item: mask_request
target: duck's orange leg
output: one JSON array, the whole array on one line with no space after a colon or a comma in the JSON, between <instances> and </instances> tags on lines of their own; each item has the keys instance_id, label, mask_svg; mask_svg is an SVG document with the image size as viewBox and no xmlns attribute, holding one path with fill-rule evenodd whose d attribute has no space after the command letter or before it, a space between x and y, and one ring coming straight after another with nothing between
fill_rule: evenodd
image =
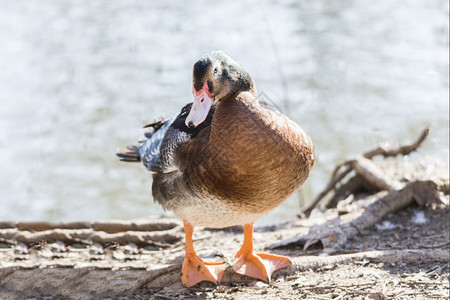
<instances>
[{"instance_id":1,"label":"duck's orange leg","mask_svg":"<svg viewBox=\"0 0 450 300\"><path fill-rule=\"evenodd\" d=\"M243 226L244 232L244 241L242 246L236 255L238 260L233 267L233 271L239 274L263 280L270 283L272 273L279 269L289 266L291 263L288 257L264 253L257 253L253 251L253 223L251 224L246 224Z\"/></svg>"},{"instance_id":2,"label":"duck's orange leg","mask_svg":"<svg viewBox=\"0 0 450 300\"><path fill-rule=\"evenodd\" d=\"M185 238L186 236L185 247L185 257L183 262L182 269L181 281L185 286L190 287L202 281L210 281L216 284L219 284L222 278L223 273L225 269L225 264L218 262L206 262L196 255L193 246L193 242L192 237L194 228L191 224L184 220L183 219L184 224Z\"/></svg>"}]
</instances>

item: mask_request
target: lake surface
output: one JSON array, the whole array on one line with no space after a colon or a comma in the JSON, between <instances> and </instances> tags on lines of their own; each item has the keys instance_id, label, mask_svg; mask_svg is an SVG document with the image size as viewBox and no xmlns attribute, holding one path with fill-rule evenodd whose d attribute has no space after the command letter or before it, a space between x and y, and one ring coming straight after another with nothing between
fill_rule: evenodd
<instances>
[{"instance_id":1,"label":"lake surface","mask_svg":"<svg viewBox=\"0 0 450 300\"><path fill-rule=\"evenodd\" d=\"M271 100L309 132L316 146L316 163L312 174L302 190L261 221L266 224L290 219L303 203L311 200L325 185L336 163L368 150L382 142L406 143L416 138L425 127L431 127L431 135L419 150L419 155L435 155L448 162L449 148L449 57L449 4L447 0L368 1L255 1L228 1L213 5L207 0L193 1L187 6L178 1L54 1L46 0L14 1L0 0L0 205L0 220L35 220L60 221L138 218L163 213L151 198L151 178L141 165L119 163L115 156L116 147L134 143L142 134L141 126L161 115L172 115L191 99L192 66L203 53L218 49L225 51L242 64L253 77L263 98Z\"/></svg>"}]
</instances>

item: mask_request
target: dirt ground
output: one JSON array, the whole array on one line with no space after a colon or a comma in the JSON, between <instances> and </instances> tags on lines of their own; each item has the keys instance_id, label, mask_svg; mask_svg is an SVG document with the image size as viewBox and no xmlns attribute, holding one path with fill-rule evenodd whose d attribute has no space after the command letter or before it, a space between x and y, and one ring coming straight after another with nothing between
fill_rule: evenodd
<instances>
[{"instance_id":1,"label":"dirt ground","mask_svg":"<svg viewBox=\"0 0 450 300\"><path fill-rule=\"evenodd\" d=\"M260 282L251 282L247 284L234 284L227 286L213 287L207 284L189 289L179 289L173 291L171 287L160 289L150 289L143 287L132 295L139 299L144 299L150 295L155 299L309 299L449 299L449 261L444 262L390 263L372 263L367 260L347 264L329 265L315 269L311 269L277 278L270 285ZM449 229L450 213L449 206L423 209L418 207L410 207L398 213L389 215L382 223L363 232L359 235L349 240L344 249L336 249L334 254L376 250L429 249L440 249L449 251ZM300 247L277 252L284 255L296 256L305 254ZM424 224L414 224L412 220L418 212L423 212L428 222ZM317 250L307 255L322 255L322 250ZM396 228L386 229L387 224L391 224ZM215 247L221 246L216 243Z\"/></svg>"},{"instance_id":2,"label":"dirt ground","mask_svg":"<svg viewBox=\"0 0 450 300\"><path fill-rule=\"evenodd\" d=\"M220 287L206 282L189 289L182 286L179 280L180 265L183 258L182 227L171 229L179 239L173 246L164 248L148 245L142 247L132 243L103 245L96 243L89 246L79 243L31 243L26 246L22 243L12 247L3 241L0 253L0 299L247 299L449 299L449 259L429 259L425 261L384 263L373 261L369 258L357 259L342 263L328 263L322 266L283 272L279 271L270 285L259 281L240 279L235 282L227 278ZM324 258L357 253L369 253L374 250L384 251L412 249L430 251L449 251L449 219L450 210L448 205L435 205L427 207L413 205L396 213L390 214L378 224L349 239L344 246L328 251L321 249L302 250L305 243L300 242L268 251L292 257ZM194 235L197 252L206 259L233 262L233 257L243 237L239 229L219 230L198 229ZM289 239L308 228L302 220L277 227L258 228L255 233L255 249L270 248L274 241ZM159 268L160 272L156 277L151 271Z\"/></svg>"}]
</instances>

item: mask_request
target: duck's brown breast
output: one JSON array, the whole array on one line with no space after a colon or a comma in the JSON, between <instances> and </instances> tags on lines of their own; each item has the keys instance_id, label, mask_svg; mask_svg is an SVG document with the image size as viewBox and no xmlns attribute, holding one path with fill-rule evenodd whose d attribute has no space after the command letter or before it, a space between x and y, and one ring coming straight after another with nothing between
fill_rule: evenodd
<instances>
[{"instance_id":1,"label":"duck's brown breast","mask_svg":"<svg viewBox=\"0 0 450 300\"><path fill-rule=\"evenodd\" d=\"M244 95L233 101L226 100L218 105L213 120L208 141L196 149L184 170L186 177L197 190L220 199L231 207L255 213L263 213L271 210L277 206L296 190L307 178L314 162L314 146L308 134L298 125L276 111L261 105L249 95Z\"/></svg>"}]
</instances>

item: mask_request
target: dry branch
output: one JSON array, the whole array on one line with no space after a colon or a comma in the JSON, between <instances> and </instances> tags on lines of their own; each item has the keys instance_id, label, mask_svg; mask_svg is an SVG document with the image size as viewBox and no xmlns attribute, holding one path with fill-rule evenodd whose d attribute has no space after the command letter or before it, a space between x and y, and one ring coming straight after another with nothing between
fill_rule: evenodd
<instances>
[{"instance_id":1,"label":"dry branch","mask_svg":"<svg viewBox=\"0 0 450 300\"><path fill-rule=\"evenodd\" d=\"M354 211L350 214L346 215L347 222L342 223L340 217L335 218L322 225L319 233L313 233L306 236L300 236L276 243L269 248L273 249L279 247L285 247L291 244L297 244L301 241L305 241L304 248L305 251L312 246L319 244L328 251L343 245L349 237L356 235L364 229L377 223L386 215L409 205L415 200L420 206L429 203L440 203L440 198L438 192L438 187L434 181L416 181L408 184L400 190L394 190L388 193L378 193L381 197L377 199L368 199L367 206L362 206L364 209Z\"/></svg>"},{"instance_id":2,"label":"dry branch","mask_svg":"<svg viewBox=\"0 0 450 300\"><path fill-rule=\"evenodd\" d=\"M400 189L402 186L402 184L392 179L387 177L372 161L363 157L359 157L351 161L351 165L353 169L357 174L361 176L374 187L379 190L386 190L388 191Z\"/></svg>"},{"instance_id":3,"label":"dry branch","mask_svg":"<svg viewBox=\"0 0 450 300\"><path fill-rule=\"evenodd\" d=\"M429 130L428 128L423 130L421 134L416 140L416 141L411 144L398 147L399 148L391 148L391 149L380 146L363 154L364 157L368 159L372 159L373 157L377 155L381 155L385 157L391 157L399 155L399 154L404 155L409 155L411 152L416 151L421 144L430 133L430 128Z\"/></svg>"},{"instance_id":4,"label":"dry branch","mask_svg":"<svg viewBox=\"0 0 450 300\"><path fill-rule=\"evenodd\" d=\"M341 245L349 236L353 236L360 232L364 229L377 223L387 214L398 210L411 204L415 200L423 205L427 200L432 201L439 201L439 196L437 193L437 187L435 183L431 181L418 181L407 184L403 189L397 191L393 191L382 197L367 207L361 215L349 223L343 224L340 229L344 235L339 241ZM334 238L331 238L335 233L330 231L321 233L322 237L321 238L322 243L325 247L326 241L334 242ZM307 245L305 245L305 249L307 249Z\"/></svg>"},{"instance_id":5,"label":"dry branch","mask_svg":"<svg viewBox=\"0 0 450 300\"><path fill-rule=\"evenodd\" d=\"M310 215L312 211L318 204L330 191L335 190L337 185L342 182L347 175L354 170L357 176L361 176L376 188L380 190L388 190L399 189L403 186L398 182L385 176L383 172L373 163L370 161L374 156L379 155L386 157L401 155L407 155L416 150L430 133L430 129L425 129L416 141L409 145L401 146L397 148L388 149L380 146L363 154L362 156L344 162L336 166L328 183L324 190L310 203L301 210L299 217L306 217ZM333 203L337 203L336 199L330 199Z\"/></svg>"},{"instance_id":6,"label":"dry branch","mask_svg":"<svg viewBox=\"0 0 450 300\"><path fill-rule=\"evenodd\" d=\"M345 178L345 176L351 172L352 170L350 166L350 163L346 162L347 163L342 164L335 168L332 178L330 180L324 190L315 197L314 200L301 210L299 217L305 217L309 216L311 212L324 197L333 189L334 189L337 184L338 183ZM346 168L338 174L338 172L344 165Z\"/></svg>"}]
</instances>

